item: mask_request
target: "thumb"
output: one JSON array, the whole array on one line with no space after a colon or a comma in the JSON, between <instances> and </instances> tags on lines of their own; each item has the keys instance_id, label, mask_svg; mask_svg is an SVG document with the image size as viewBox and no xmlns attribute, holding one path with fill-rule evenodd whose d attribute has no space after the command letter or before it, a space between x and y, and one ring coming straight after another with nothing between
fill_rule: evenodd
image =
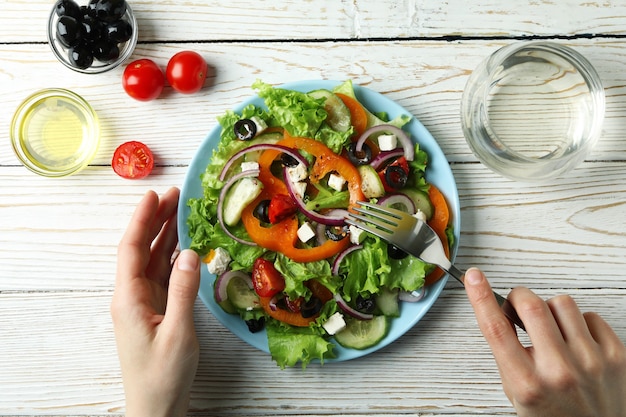
<instances>
[{"instance_id":1,"label":"thumb","mask_svg":"<svg viewBox=\"0 0 626 417\"><path fill-rule=\"evenodd\" d=\"M180 324L186 323L193 325L193 310L195 301L198 293L200 282L200 263L198 254L194 251L189 249L182 250L174 263L169 282L165 319Z\"/></svg>"}]
</instances>

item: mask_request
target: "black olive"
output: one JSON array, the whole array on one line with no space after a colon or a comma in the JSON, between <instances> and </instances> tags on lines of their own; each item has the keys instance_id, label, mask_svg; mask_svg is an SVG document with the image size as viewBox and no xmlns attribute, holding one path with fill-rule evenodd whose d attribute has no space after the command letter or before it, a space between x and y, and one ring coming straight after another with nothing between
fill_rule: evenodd
<instances>
[{"instance_id":1,"label":"black olive","mask_svg":"<svg viewBox=\"0 0 626 417\"><path fill-rule=\"evenodd\" d=\"M62 45L66 47L70 47L78 45L80 41L80 37L81 33L80 29L80 25L77 19L73 17L69 16L61 16L57 22L57 36Z\"/></svg>"},{"instance_id":2,"label":"black olive","mask_svg":"<svg viewBox=\"0 0 626 417\"><path fill-rule=\"evenodd\" d=\"M395 165L390 165L385 170L385 180L389 186L396 189L400 189L406 186L408 179L408 175L404 169L399 166Z\"/></svg>"},{"instance_id":3,"label":"black olive","mask_svg":"<svg viewBox=\"0 0 626 417\"><path fill-rule=\"evenodd\" d=\"M370 163L372 159L372 151L370 147L365 143L363 145L361 151L356 151L356 143L352 142L348 150L348 157L352 163L356 166L365 165Z\"/></svg>"},{"instance_id":4,"label":"black olive","mask_svg":"<svg viewBox=\"0 0 626 417\"><path fill-rule=\"evenodd\" d=\"M312 317L318 314L321 310L323 306L322 300L315 296L311 296L311 298L304 303L301 307L300 313L303 318L307 318Z\"/></svg>"},{"instance_id":5,"label":"black olive","mask_svg":"<svg viewBox=\"0 0 626 417\"><path fill-rule=\"evenodd\" d=\"M94 43L101 39L102 33L102 27L100 22L92 17L87 16L80 19L81 39L82 41L88 43Z\"/></svg>"},{"instance_id":6,"label":"black olive","mask_svg":"<svg viewBox=\"0 0 626 417\"><path fill-rule=\"evenodd\" d=\"M105 63L114 61L118 59L120 55L120 51L117 44L101 40L97 42L92 46L92 50L94 58L100 61Z\"/></svg>"},{"instance_id":7,"label":"black olive","mask_svg":"<svg viewBox=\"0 0 626 417\"><path fill-rule=\"evenodd\" d=\"M248 328L251 333L255 333L260 331L264 329L265 325L265 318L266 317L262 316L257 319L250 319L245 321L246 324Z\"/></svg>"},{"instance_id":8,"label":"black olive","mask_svg":"<svg viewBox=\"0 0 626 417\"><path fill-rule=\"evenodd\" d=\"M112 22L106 25L104 29L104 33L111 43L123 43L127 41L131 38L133 29L130 23L123 20L117 20L119 21Z\"/></svg>"},{"instance_id":9,"label":"black olive","mask_svg":"<svg viewBox=\"0 0 626 417\"><path fill-rule=\"evenodd\" d=\"M127 5L125 0L90 0L88 7L95 15L98 19L107 22L112 22L121 19L124 14L126 13Z\"/></svg>"},{"instance_id":10,"label":"black olive","mask_svg":"<svg viewBox=\"0 0 626 417\"><path fill-rule=\"evenodd\" d=\"M73 47L68 50L68 57L69 61L73 66L77 68L84 69L90 67L93 63L94 59L90 48L82 43Z\"/></svg>"},{"instance_id":11,"label":"black olive","mask_svg":"<svg viewBox=\"0 0 626 417\"><path fill-rule=\"evenodd\" d=\"M57 2L55 7L55 11L58 17L65 16L70 16L75 18L79 18L80 14L80 7L77 3L72 0L61 0Z\"/></svg>"},{"instance_id":12,"label":"black olive","mask_svg":"<svg viewBox=\"0 0 626 417\"><path fill-rule=\"evenodd\" d=\"M342 226L327 226L325 229L325 234L328 239L335 241L339 241L346 237L348 234L348 230L349 232L348 226L344 225Z\"/></svg>"},{"instance_id":13,"label":"black olive","mask_svg":"<svg viewBox=\"0 0 626 417\"><path fill-rule=\"evenodd\" d=\"M268 198L267 200L263 200L259 202L259 203L255 208L253 212L253 214L256 218L262 222L266 223L270 223L269 216L269 209L270 201Z\"/></svg>"},{"instance_id":14,"label":"black olive","mask_svg":"<svg viewBox=\"0 0 626 417\"><path fill-rule=\"evenodd\" d=\"M234 132L236 136L239 140L249 140L253 138L256 134L257 130L256 125L252 120L248 119L239 119L234 125Z\"/></svg>"},{"instance_id":15,"label":"black olive","mask_svg":"<svg viewBox=\"0 0 626 417\"><path fill-rule=\"evenodd\" d=\"M371 313L375 310L376 304L372 297L366 298L361 295L358 295L355 301L355 309L361 312L370 314Z\"/></svg>"},{"instance_id":16,"label":"black olive","mask_svg":"<svg viewBox=\"0 0 626 417\"><path fill-rule=\"evenodd\" d=\"M389 258L398 260L406 258L408 255L408 253L399 248L394 245L388 244L387 246L387 250Z\"/></svg>"},{"instance_id":17,"label":"black olive","mask_svg":"<svg viewBox=\"0 0 626 417\"><path fill-rule=\"evenodd\" d=\"M284 167L296 167L300 163L297 159L290 155L285 153L284 152L281 156L281 162Z\"/></svg>"}]
</instances>

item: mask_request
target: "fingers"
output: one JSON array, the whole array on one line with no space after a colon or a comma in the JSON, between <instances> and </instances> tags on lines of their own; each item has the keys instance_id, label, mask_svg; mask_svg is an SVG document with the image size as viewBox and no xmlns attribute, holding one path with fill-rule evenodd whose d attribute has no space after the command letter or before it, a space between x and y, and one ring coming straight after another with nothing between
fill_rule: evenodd
<instances>
[{"instance_id":1,"label":"fingers","mask_svg":"<svg viewBox=\"0 0 626 417\"><path fill-rule=\"evenodd\" d=\"M148 191L144 196L137 206L126 230L118 246L118 269L117 273L116 284L119 284L121 279L135 277L143 273L149 261L149 248L151 240L149 236L148 232L152 227L154 216L158 208L159 200L157 194L152 191Z\"/></svg>"},{"instance_id":2,"label":"fingers","mask_svg":"<svg viewBox=\"0 0 626 417\"><path fill-rule=\"evenodd\" d=\"M182 331L188 331L193 330L193 310L200 283L200 262L198 254L192 250L188 249L182 251L175 261L169 281L167 304L164 323L168 322L175 326L179 326Z\"/></svg>"},{"instance_id":3,"label":"fingers","mask_svg":"<svg viewBox=\"0 0 626 417\"><path fill-rule=\"evenodd\" d=\"M476 268L470 268L465 275L465 286L468 298L474 310L480 329L491 348L495 358L501 368L517 369L527 365L527 357L523 347L518 340L515 330L502 311L493 294L491 287L481 271Z\"/></svg>"},{"instance_id":4,"label":"fingers","mask_svg":"<svg viewBox=\"0 0 626 417\"><path fill-rule=\"evenodd\" d=\"M178 207L178 201L180 193L179 189L175 187L172 187L164 194L160 198L158 209L155 215L154 222L149 230L149 235L150 242L154 241L160 233L163 226L167 221L175 215Z\"/></svg>"},{"instance_id":5,"label":"fingers","mask_svg":"<svg viewBox=\"0 0 626 417\"><path fill-rule=\"evenodd\" d=\"M170 188L160 199L154 191L148 191L139 203L118 246L118 264L117 283L124 279L129 279L144 275L150 261L150 248L153 241L159 234L168 220L176 214L179 192L178 188ZM171 241L176 238L175 219L173 229L166 230L164 241L160 246L161 251L171 247Z\"/></svg>"}]
</instances>

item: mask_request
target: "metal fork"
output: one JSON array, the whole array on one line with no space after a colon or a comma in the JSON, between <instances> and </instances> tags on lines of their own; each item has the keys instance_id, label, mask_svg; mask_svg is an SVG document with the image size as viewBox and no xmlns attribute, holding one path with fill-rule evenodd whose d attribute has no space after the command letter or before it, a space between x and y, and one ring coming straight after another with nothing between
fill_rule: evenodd
<instances>
[{"instance_id":1,"label":"metal fork","mask_svg":"<svg viewBox=\"0 0 626 417\"><path fill-rule=\"evenodd\" d=\"M350 213L346 219L346 223L361 229L381 238L410 254L428 263L436 265L463 284L465 273L453 265L446 257L442 243L434 230L423 221L414 216L402 211L366 202L359 202L360 207L355 207L353 210L361 214ZM523 323L507 299L503 297L494 291L494 295L507 318L523 330L525 330Z\"/></svg>"}]
</instances>

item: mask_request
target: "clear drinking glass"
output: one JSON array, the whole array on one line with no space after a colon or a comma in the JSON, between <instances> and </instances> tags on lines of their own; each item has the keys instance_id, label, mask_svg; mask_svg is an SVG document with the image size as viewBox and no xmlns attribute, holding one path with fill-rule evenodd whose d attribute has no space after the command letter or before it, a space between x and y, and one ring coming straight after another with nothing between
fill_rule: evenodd
<instances>
[{"instance_id":1,"label":"clear drinking glass","mask_svg":"<svg viewBox=\"0 0 626 417\"><path fill-rule=\"evenodd\" d=\"M599 76L593 67L581 54L566 46L552 42L536 41L515 43L501 48L485 59L470 76L463 94L461 106L461 117L462 127L468 144L479 160L495 172L511 179L532 182L544 181L561 175L573 168L586 157L600 136L605 108L604 90Z\"/></svg>"}]
</instances>

